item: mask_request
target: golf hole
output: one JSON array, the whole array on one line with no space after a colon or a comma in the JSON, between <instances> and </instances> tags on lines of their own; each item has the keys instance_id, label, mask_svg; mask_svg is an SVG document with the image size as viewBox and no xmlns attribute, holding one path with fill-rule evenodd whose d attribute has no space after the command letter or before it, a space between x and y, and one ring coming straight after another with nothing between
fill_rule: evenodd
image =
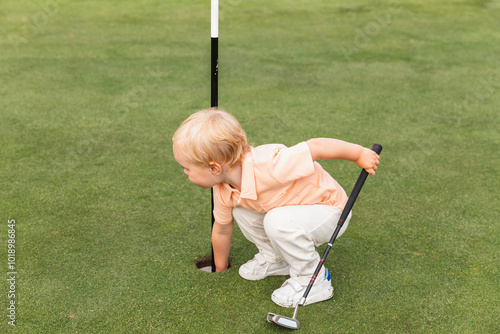
<instances>
[{"instance_id":1,"label":"golf hole","mask_svg":"<svg viewBox=\"0 0 500 334\"><path fill-rule=\"evenodd\" d=\"M201 271L211 273L212 271L211 265L212 261L212 258L210 257L203 257L195 262L196 267ZM231 262L229 262L228 270L230 267L231 269Z\"/></svg>"}]
</instances>

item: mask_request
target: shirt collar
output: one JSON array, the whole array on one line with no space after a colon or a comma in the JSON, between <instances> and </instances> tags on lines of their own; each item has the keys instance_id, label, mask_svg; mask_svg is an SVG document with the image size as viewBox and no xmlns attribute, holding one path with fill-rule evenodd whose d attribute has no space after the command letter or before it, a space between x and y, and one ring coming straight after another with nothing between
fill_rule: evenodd
<instances>
[{"instance_id":1,"label":"shirt collar","mask_svg":"<svg viewBox=\"0 0 500 334\"><path fill-rule=\"evenodd\" d=\"M245 198L251 200L256 200L257 198L255 179L255 173L253 163L253 159L254 149L255 148L251 147L249 152L247 152L243 158L242 165L242 184L241 189L240 198Z\"/></svg>"}]
</instances>

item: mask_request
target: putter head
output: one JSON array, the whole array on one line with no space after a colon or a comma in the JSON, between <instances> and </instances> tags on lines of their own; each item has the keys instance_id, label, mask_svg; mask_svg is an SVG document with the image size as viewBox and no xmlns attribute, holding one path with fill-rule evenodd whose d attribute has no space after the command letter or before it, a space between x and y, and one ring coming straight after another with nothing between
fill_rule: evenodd
<instances>
[{"instance_id":1,"label":"putter head","mask_svg":"<svg viewBox=\"0 0 500 334\"><path fill-rule=\"evenodd\" d=\"M287 328L296 330L300 328L300 324L298 320L293 318L286 317L272 313L268 313L267 317L267 321L274 324Z\"/></svg>"}]
</instances>

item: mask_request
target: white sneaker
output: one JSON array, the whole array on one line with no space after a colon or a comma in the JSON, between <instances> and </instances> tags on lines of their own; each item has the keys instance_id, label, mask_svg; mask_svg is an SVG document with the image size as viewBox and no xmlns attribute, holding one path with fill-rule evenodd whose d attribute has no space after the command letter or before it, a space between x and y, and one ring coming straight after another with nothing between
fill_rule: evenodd
<instances>
[{"instance_id":1,"label":"white sneaker","mask_svg":"<svg viewBox=\"0 0 500 334\"><path fill-rule=\"evenodd\" d=\"M303 286L292 278L290 278L284 282L284 284L278 289L273 292L272 299L277 305L284 307L295 307L303 295L307 286ZM304 305L310 304L323 301L329 299L333 296L333 288L331 284L331 277L329 271L325 267L325 279L321 282L315 282L308 295Z\"/></svg>"},{"instance_id":2,"label":"white sneaker","mask_svg":"<svg viewBox=\"0 0 500 334\"><path fill-rule=\"evenodd\" d=\"M259 280L269 276L285 275L289 275L290 267L286 262L280 262L276 263L266 262L263 257L261 253L257 253L253 259L242 265L239 269L239 273L242 278L249 280Z\"/></svg>"}]
</instances>

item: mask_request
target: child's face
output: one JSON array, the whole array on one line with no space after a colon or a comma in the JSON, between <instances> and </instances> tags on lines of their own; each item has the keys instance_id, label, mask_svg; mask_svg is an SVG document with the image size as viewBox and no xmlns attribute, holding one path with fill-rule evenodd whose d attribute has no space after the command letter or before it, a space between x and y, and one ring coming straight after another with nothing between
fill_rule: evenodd
<instances>
[{"instance_id":1,"label":"child's face","mask_svg":"<svg viewBox=\"0 0 500 334\"><path fill-rule=\"evenodd\" d=\"M219 183L218 179L214 174L209 166L202 166L194 163L189 160L182 151L178 145L174 144L173 149L174 156L177 162L184 168L184 172L188 177L191 182L203 188L203 189L207 189L212 187Z\"/></svg>"}]
</instances>

